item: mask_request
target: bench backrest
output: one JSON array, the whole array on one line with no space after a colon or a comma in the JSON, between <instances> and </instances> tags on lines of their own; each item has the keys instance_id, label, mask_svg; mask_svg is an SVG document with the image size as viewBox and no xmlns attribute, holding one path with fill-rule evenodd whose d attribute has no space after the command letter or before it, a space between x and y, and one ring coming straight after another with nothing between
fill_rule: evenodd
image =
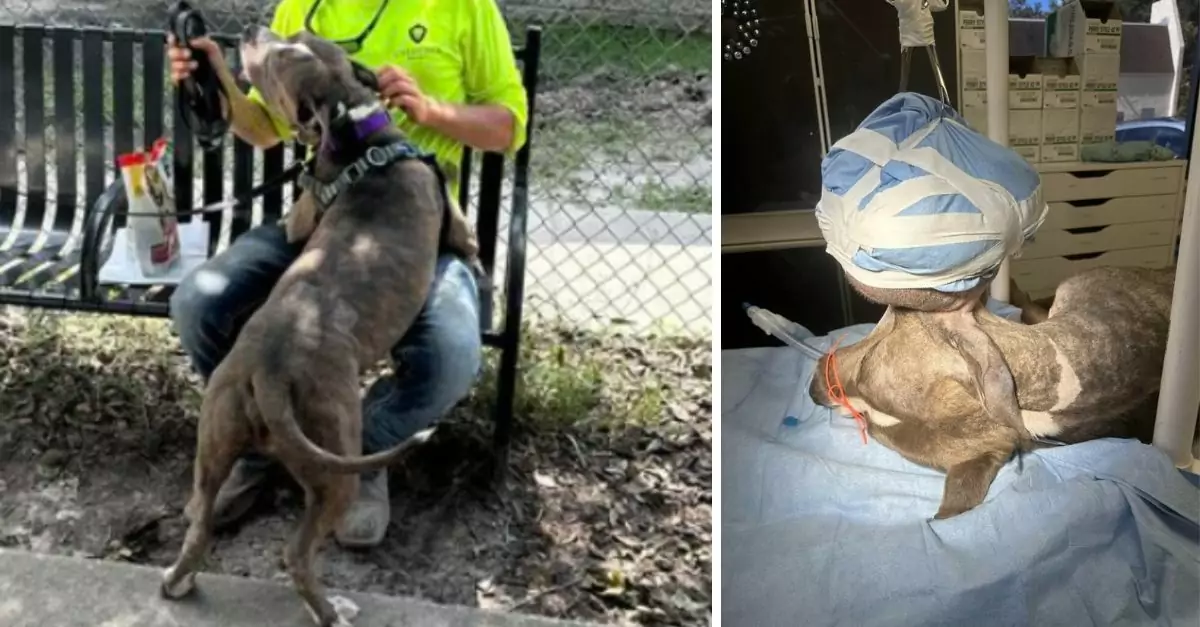
<instances>
[{"instance_id":1,"label":"bench backrest","mask_svg":"<svg viewBox=\"0 0 1200 627\"><path fill-rule=\"evenodd\" d=\"M114 174L114 156L142 148L164 134L166 115L172 115L176 198L179 211L194 209L194 173L198 164L202 174L201 203L224 201L255 186L255 167L260 160L264 182L285 170L288 151L293 159L304 157L304 146L279 146L263 152L234 139L231 189L226 187L225 151L199 152L187 127L178 116L165 68L166 33L142 30L0 25L0 226L13 223L19 194L26 195L25 229L39 229L49 209L54 231L70 230L78 208L92 206ZM494 267L504 175L504 156L488 152L480 159L477 222L481 259L490 276ZM523 44L515 48L529 98L532 121L540 46L540 28L528 28ZM213 213L202 216L210 222L210 252L216 251L224 219L235 236L253 226L247 212ZM280 218L286 205L283 190L269 191L262 199L263 222ZM531 141L527 142L514 159L514 186L525 189ZM473 157L467 150L461 170L460 203L468 211ZM17 110L24 111L24 141L17 145ZM47 168L55 171L55 199L48 198ZM20 186L19 153L24 152L25 186ZM217 37L230 53L235 48L233 38ZM53 103L46 103L47 79L53 84ZM77 173L82 162L83 193L80 199ZM140 127L143 146L135 146L135 129ZM21 102L16 102L17 81L24 87ZM47 128L53 128L53 146L48 146ZM77 137L77 122L82 121L82 142ZM55 153L53 166L46 161L50 149ZM135 59L141 61L142 73L135 73ZM16 43L22 43L19 68Z\"/></svg>"}]
</instances>

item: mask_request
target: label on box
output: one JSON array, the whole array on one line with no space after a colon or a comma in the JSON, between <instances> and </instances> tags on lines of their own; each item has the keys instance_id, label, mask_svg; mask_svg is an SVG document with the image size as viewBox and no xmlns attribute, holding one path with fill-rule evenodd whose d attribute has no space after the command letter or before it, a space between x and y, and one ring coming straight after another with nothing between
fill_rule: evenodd
<instances>
[{"instance_id":1,"label":"label on box","mask_svg":"<svg viewBox=\"0 0 1200 627\"><path fill-rule=\"evenodd\" d=\"M1042 134L1042 118L1043 112L1040 108L1033 110L1008 110L1008 142L1010 147L1027 146L1037 146L1041 144Z\"/></svg>"},{"instance_id":2,"label":"label on box","mask_svg":"<svg viewBox=\"0 0 1200 627\"><path fill-rule=\"evenodd\" d=\"M1049 55L1055 57L1077 57L1089 53L1119 53L1123 26L1120 11L1114 2L1094 0L1077 0L1064 3L1046 19L1046 31Z\"/></svg>"},{"instance_id":3,"label":"label on box","mask_svg":"<svg viewBox=\"0 0 1200 627\"><path fill-rule=\"evenodd\" d=\"M1009 109L1041 109L1043 105L1043 92L1039 89L1017 89L1012 87L1010 81L1009 99Z\"/></svg>"},{"instance_id":4,"label":"label on box","mask_svg":"<svg viewBox=\"0 0 1200 627\"><path fill-rule=\"evenodd\" d=\"M981 91L986 90L986 55L984 50L961 50L961 72L964 91Z\"/></svg>"},{"instance_id":5,"label":"label on box","mask_svg":"<svg viewBox=\"0 0 1200 627\"><path fill-rule=\"evenodd\" d=\"M1011 149L1027 161L1031 163L1036 163L1040 162L1041 151L1040 146L1034 145L1030 145L1026 146L1010 146Z\"/></svg>"},{"instance_id":6,"label":"label on box","mask_svg":"<svg viewBox=\"0 0 1200 627\"><path fill-rule=\"evenodd\" d=\"M964 0L959 5L959 26L960 30L985 30L985 26L984 9L981 3L975 3Z\"/></svg>"},{"instance_id":7,"label":"label on box","mask_svg":"<svg viewBox=\"0 0 1200 627\"><path fill-rule=\"evenodd\" d=\"M1044 91L1043 98L1043 107L1046 109L1069 109L1071 110L1079 108L1081 101L1081 93L1079 89L1069 90L1058 89L1051 91Z\"/></svg>"},{"instance_id":8,"label":"label on box","mask_svg":"<svg viewBox=\"0 0 1200 627\"><path fill-rule=\"evenodd\" d=\"M1080 113L1078 109L1049 109L1043 111L1042 126L1042 135L1041 142L1043 146L1062 144L1070 144L1074 145L1079 143L1079 125Z\"/></svg>"},{"instance_id":9,"label":"label on box","mask_svg":"<svg viewBox=\"0 0 1200 627\"><path fill-rule=\"evenodd\" d=\"M1085 108L1094 107L1116 107L1118 91L1093 91L1085 90L1080 93L1080 106Z\"/></svg>"},{"instance_id":10,"label":"label on box","mask_svg":"<svg viewBox=\"0 0 1200 627\"><path fill-rule=\"evenodd\" d=\"M1119 53L1123 31L1123 23L1119 16L1106 20L1089 18L1086 23L1085 46L1084 53Z\"/></svg>"},{"instance_id":11,"label":"label on box","mask_svg":"<svg viewBox=\"0 0 1200 627\"><path fill-rule=\"evenodd\" d=\"M1080 109L1080 123L1079 133L1081 143L1086 144L1100 143L1114 140L1117 115L1116 105L1099 107L1084 107Z\"/></svg>"},{"instance_id":12,"label":"label on box","mask_svg":"<svg viewBox=\"0 0 1200 627\"><path fill-rule=\"evenodd\" d=\"M962 95L962 108L977 107L986 107L987 103L987 91L974 90L976 91L964 91Z\"/></svg>"},{"instance_id":13,"label":"label on box","mask_svg":"<svg viewBox=\"0 0 1200 627\"><path fill-rule=\"evenodd\" d=\"M1040 153L1039 157L1041 162L1075 162L1080 160L1080 146L1077 142L1072 144L1062 144L1044 145L1040 147Z\"/></svg>"},{"instance_id":14,"label":"label on box","mask_svg":"<svg viewBox=\"0 0 1200 627\"><path fill-rule=\"evenodd\" d=\"M986 43L985 32L982 27L977 29L973 28L969 29L965 28L959 30L959 37L961 48L965 49L980 50L985 49ZM981 23L983 18L980 18Z\"/></svg>"}]
</instances>

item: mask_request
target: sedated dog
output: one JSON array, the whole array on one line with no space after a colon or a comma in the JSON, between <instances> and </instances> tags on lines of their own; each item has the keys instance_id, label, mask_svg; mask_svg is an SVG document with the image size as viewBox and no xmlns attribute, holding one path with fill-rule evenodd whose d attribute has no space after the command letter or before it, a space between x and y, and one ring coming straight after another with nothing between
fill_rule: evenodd
<instances>
[{"instance_id":1,"label":"sedated dog","mask_svg":"<svg viewBox=\"0 0 1200 627\"><path fill-rule=\"evenodd\" d=\"M1040 322L1028 326L999 318L982 306L939 313L890 306L874 330L864 340L819 359L808 393L817 404L851 413L835 399L834 381L839 381L849 405L864 415L871 436L911 461L947 472L943 497L935 518L952 517L980 505L999 470L1014 453L1060 443L1067 444L1106 437L1132 437L1150 441L1167 337L1174 269L1099 268L1071 276L1057 288L1052 308L1040 315L1014 286L1014 304L1024 305L1025 314ZM980 331L993 351L964 336Z\"/></svg>"},{"instance_id":2,"label":"sedated dog","mask_svg":"<svg viewBox=\"0 0 1200 627\"><path fill-rule=\"evenodd\" d=\"M296 588L319 626L348 625L347 611L325 597L314 567L316 553L358 494L358 472L386 466L432 433L428 429L390 450L362 457L360 371L381 360L411 326L429 295L445 221L462 217L447 217L443 186L436 171L421 159L397 157L386 162L376 158L358 180L334 193L317 224L310 213L301 226L288 223L290 234L315 228L303 251L245 325L233 349L214 372L205 393L198 428L193 493L185 511L191 522L178 560L163 573L162 593L173 599L190 593L213 531L213 501L237 457L251 446L278 459L304 489L307 509L285 552L285 561ZM378 94L370 88L371 72L355 65L336 45L305 33L284 40L263 28L246 34L241 51L246 74L274 108L284 114L305 143L320 144L310 173L318 185L335 180L372 148L402 146L405 139L378 104ZM316 195L309 188L300 201L300 213L315 211Z\"/></svg>"}]
</instances>

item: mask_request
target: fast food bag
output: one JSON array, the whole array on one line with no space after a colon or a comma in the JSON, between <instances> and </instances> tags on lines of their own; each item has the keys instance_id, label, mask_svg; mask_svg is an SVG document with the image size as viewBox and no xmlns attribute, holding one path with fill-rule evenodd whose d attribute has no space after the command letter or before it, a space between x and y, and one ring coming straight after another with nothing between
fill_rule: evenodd
<instances>
[{"instance_id":1,"label":"fast food bag","mask_svg":"<svg viewBox=\"0 0 1200 627\"><path fill-rule=\"evenodd\" d=\"M136 259L143 274L148 277L165 275L180 259L180 244L170 167L170 147L165 139L156 140L150 150L125 154L118 157L118 164L123 178L128 204L127 240L132 256Z\"/></svg>"}]
</instances>

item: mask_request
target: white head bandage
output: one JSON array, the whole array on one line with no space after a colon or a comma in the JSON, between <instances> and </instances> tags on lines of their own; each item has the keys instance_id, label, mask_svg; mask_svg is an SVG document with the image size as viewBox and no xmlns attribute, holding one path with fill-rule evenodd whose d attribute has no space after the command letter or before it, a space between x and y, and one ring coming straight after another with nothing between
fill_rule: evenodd
<instances>
[{"instance_id":1,"label":"white head bandage","mask_svg":"<svg viewBox=\"0 0 1200 627\"><path fill-rule=\"evenodd\" d=\"M1003 260L1016 253L1041 224L1046 212L1037 172L1019 155L969 128L952 108L920 94L901 93L882 104L855 131L835 144L822 163L823 193L815 214L831 253L850 276L868 286L892 289L931 288L949 292L966 291L993 275Z\"/></svg>"}]
</instances>

